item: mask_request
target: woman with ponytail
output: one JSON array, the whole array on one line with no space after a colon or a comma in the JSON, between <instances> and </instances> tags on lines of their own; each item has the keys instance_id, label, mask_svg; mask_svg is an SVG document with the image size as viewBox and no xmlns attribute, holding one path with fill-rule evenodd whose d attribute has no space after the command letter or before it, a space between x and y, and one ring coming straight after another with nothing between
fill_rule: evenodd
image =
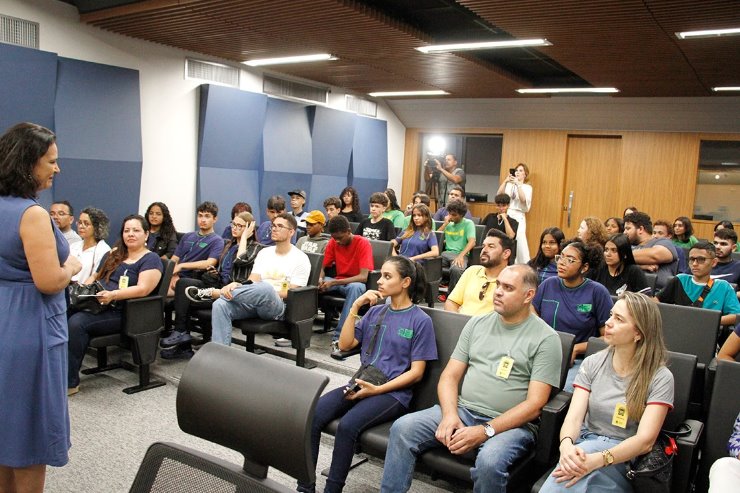
<instances>
[{"instance_id":1,"label":"woman with ponytail","mask_svg":"<svg viewBox=\"0 0 740 493\"><path fill-rule=\"evenodd\" d=\"M331 464L324 492L339 492L343 489L353 456L355 443L361 432L369 427L393 420L407 412L412 396L411 386L422 379L427 361L438 359L432 319L414 303L424 300L425 280L423 267L405 257L395 256L387 259L383 264L377 290L367 291L353 303L339 338L339 349L346 351L359 346L361 350L361 369L367 367L385 377L385 383L373 384L356 377L346 385L329 392L319 399L313 421L311 439L313 462L317 463L321 431L332 419L341 418L336 434ZM298 491L315 492L315 484L298 484ZM366 304L371 308L361 318L357 312Z\"/></svg>"}]
</instances>

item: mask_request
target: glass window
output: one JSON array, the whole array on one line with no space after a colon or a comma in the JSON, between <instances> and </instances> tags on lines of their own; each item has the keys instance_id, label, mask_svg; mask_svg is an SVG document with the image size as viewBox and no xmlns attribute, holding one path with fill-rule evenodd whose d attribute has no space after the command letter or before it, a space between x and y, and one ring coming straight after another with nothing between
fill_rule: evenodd
<instances>
[{"instance_id":1,"label":"glass window","mask_svg":"<svg viewBox=\"0 0 740 493\"><path fill-rule=\"evenodd\" d=\"M740 141L701 141L700 150L694 211L694 218L714 221L727 220L734 222L740 221Z\"/></svg>"}]
</instances>

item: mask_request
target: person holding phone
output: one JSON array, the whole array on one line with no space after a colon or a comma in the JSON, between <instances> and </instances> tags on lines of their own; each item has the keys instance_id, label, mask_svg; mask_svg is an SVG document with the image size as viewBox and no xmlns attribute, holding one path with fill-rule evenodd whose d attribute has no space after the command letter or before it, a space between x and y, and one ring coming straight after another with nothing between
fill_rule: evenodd
<instances>
[{"instance_id":1,"label":"person holding phone","mask_svg":"<svg viewBox=\"0 0 740 493\"><path fill-rule=\"evenodd\" d=\"M505 178L498 189L497 194L501 194L505 193L511 197L511 202L508 211L508 215L517 221L519 225L516 234L517 247L516 258L517 263L527 263L530 259L530 255L526 235L526 214L531 209L533 191L532 186L528 184L530 171L528 167L525 163L520 163L514 168L509 168L509 174Z\"/></svg>"}]
</instances>

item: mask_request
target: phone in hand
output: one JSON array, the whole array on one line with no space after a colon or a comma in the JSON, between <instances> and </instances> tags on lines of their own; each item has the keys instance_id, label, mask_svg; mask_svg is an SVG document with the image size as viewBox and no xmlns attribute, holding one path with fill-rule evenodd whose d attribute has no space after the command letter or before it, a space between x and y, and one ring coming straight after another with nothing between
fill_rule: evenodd
<instances>
[{"instance_id":1,"label":"phone in hand","mask_svg":"<svg viewBox=\"0 0 740 493\"><path fill-rule=\"evenodd\" d=\"M510 168L509 170L509 174L512 176L515 176L516 169L514 168Z\"/></svg>"}]
</instances>

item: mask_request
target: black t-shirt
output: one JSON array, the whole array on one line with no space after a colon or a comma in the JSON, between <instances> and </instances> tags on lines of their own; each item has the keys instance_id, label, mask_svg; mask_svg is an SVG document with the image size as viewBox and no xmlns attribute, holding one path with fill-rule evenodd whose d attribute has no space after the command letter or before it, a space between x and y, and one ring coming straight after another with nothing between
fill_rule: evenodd
<instances>
[{"instance_id":1,"label":"black t-shirt","mask_svg":"<svg viewBox=\"0 0 740 493\"><path fill-rule=\"evenodd\" d=\"M369 218L362 221L359 225L355 234L365 237L370 240L379 240L390 241L396 237L395 228L392 222L386 218L382 218L376 223L372 223L370 218Z\"/></svg>"},{"instance_id":2,"label":"black t-shirt","mask_svg":"<svg viewBox=\"0 0 740 493\"><path fill-rule=\"evenodd\" d=\"M349 222L352 222L359 223L363 221L365 217L363 214L358 211L353 211L351 212L340 212L340 215L346 217Z\"/></svg>"},{"instance_id":3,"label":"black t-shirt","mask_svg":"<svg viewBox=\"0 0 740 493\"><path fill-rule=\"evenodd\" d=\"M602 264L595 272L593 279L606 287L610 295L617 296L626 291L635 292L639 292L649 287L645 274L637 265L630 265L623 269L621 273L616 276L611 276L607 264ZM652 293L645 293L649 295Z\"/></svg>"},{"instance_id":4,"label":"black t-shirt","mask_svg":"<svg viewBox=\"0 0 740 493\"><path fill-rule=\"evenodd\" d=\"M485 218L483 222L484 226L485 226L484 231L486 236L490 229L497 229L506 234L505 225L503 220L499 221L497 213L489 213ZM518 228L518 221L509 216L508 215L508 220L511 227L515 234L516 235Z\"/></svg>"}]
</instances>

